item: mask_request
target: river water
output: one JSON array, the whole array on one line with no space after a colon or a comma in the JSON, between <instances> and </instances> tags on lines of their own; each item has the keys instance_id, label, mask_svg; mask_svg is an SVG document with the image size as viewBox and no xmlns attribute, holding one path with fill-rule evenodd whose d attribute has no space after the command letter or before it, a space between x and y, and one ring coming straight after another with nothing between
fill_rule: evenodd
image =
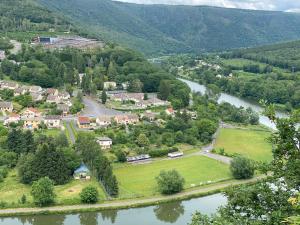
<instances>
[{"instance_id":1,"label":"river water","mask_svg":"<svg viewBox=\"0 0 300 225\"><path fill-rule=\"evenodd\" d=\"M264 125L272 129L276 129L276 125L265 116L263 114L262 116L263 108L258 105L245 100L235 96L230 95L222 92L218 100L219 103L223 102L227 102L237 107L242 107L246 108L250 107L254 111L258 113L259 115L259 122ZM199 92L203 94L205 93L206 88L205 86L189 80L179 78L179 80L180 80L184 82L190 87L193 92ZM287 115L283 113L277 112L276 115L281 118L283 117L287 117Z\"/></svg>"},{"instance_id":2,"label":"river water","mask_svg":"<svg viewBox=\"0 0 300 225\"><path fill-rule=\"evenodd\" d=\"M3 225L171 225L187 225L191 220L192 215L196 210L208 215L212 213L216 212L217 208L226 204L227 200L226 197L221 194L215 194L209 196L183 201L179 201L146 207L121 210L112 210L95 212L72 214L28 216L13 217L7 218L0 218L0 224Z\"/></svg>"}]
</instances>

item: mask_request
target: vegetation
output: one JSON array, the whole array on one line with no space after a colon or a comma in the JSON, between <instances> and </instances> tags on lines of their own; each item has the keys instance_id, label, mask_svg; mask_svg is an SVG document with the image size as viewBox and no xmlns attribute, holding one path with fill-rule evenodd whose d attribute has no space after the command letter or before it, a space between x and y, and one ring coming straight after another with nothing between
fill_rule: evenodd
<instances>
[{"instance_id":1,"label":"vegetation","mask_svg":"<svg viewBox=\"0 0 300 225\"><path fill-rule=\"evenodd\" d=\"M265 173L269 170L273 172L272 176L253 185L244 185L240 187L229 189L226 193L228 200L228 204L219 210L217 214L211 217L204 216L199 213L194 214L191 225L206 224L218 224L222 223L231 224L262 224L267 225L276 224L280 224L288 218L297 220L298 211L297 210L297 201L299 189L299 137L299 129L296 125L299 121L299 114L296 112L289 118L278 119L275 115L274 105L267 106L266 113L270 119L276 123L278 129L272 136L272 142L274 146L273 154L274 158L270 166L264 169Z\"/></svg>"},{"instance_id":2,"label":"vegetation","mask_svg":"<svg viewBox=\"0 0 300 225\"><path fill-rule=\"evenodd\" d=\"M299 15L295 14L288 14L281 12L265 12L209 7L154 5L143 5L124 3L120 3L108 0L102 0L100 5L98 0L78 1L72 1L72 5L68 0L38 0L46 7L57 12L62 12L69 17L75 22L89 28L96 35L100 36L103 40L115 42L138 50L150 55L165 55L171 53L183 53L192 52L197 53L205 51L218 50L226 50L231 48L248 47L256 45L260 45L294 39L299 36L299 31L295 29L299 22ZM267 24L262 21L269 21Z\"/></svg>"},{"instance_id":3,"label":"vegetation","mask_svg":"<svg viewBox=\"0 0 300 225\"><path fill-rule=\"evenodd\" d=\"M242 156L237 156L232 159L230 166L231 173L232 173L234 178L237 179L248 179L253 177L255 169L254 162L249 159Z\"/></svg>"},{"instance_id":4,"label":"vegetation","mask_svg":"<svg viewBox=\"0 0 300 225\"><path fill-rule=\"evenodd\" d=\"M231 156L235 154L239 154L256 161L269 162L272 160L272 147L268 140L271 136L271 133L269 131L255 127L256 128L239 128L233 129L221 128L216 140L214 147L217 153L221 154L221 149L223 149L225 153Z\"/></svg>"},{"instance_id":5,"label":"vegetation","mask_svg":"<svg viewBox=\"0 0 300 225\"><path fill-rule=\"evenodd\" d=\"M84 188L83 188L80 194L81 202L83 203L92 204L97 202L98 200L99 193L98 192L97 188L93 186L88 186Z\"/></svg>"},{"instance_id":6,"label":"vegetation","mask_svg":"<svg viewBox=\"0 0 300 225\"><path fill-rule=\"evenodd\" d=\"M185 182L184 179L176 170L166 171L162 170L164 171L161 171L158 177L156 177L157 183L161 194L172 194L180 192L183 190L184 182Z\"/></svg>"},{"instance_id":7,"label":"vegetation","mask_svg":"<svg viewBox=\"0 0 300 225\"><path fill-rule=\"evenodd\" d=\"M49 205L53 203L54 203L55 196L54 191L54 185L52 181L52 180L47 177L43 177L45 178L41 178L33 183L31 193L33 197L35 204L40 207Z\"/></svg>"},{"instance_id":8,"label":"vegetation","mask_svg":"<svg viewBox=\"0 0 300 225\"><path fill-rule=\"evenodd\" d=\"M159 194L159 190L157 186L156 179L161 170L165 170L167 171L175 169L185 180L184 189L187 189L196 186L204 185L212 182L216 182L221 180L230 179L231 175L228 166L219 162L218 161L201 156L194 156L173 160L164 160L154 161L150 164L130 165L114 165L114 174L116 175L119 182L120 194L120 198L147 197ZM214 170L210 169L214 167Z\"/></svg>"}]
</instances>

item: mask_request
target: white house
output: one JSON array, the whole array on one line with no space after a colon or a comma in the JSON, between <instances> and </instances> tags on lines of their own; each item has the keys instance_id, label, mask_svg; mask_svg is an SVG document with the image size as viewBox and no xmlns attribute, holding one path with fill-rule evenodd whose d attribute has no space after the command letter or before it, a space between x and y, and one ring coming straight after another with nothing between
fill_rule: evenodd
<instances>
[{"instance_id":1,"label":"white house","mask_svg":"<svg viewBox=\"0 0 300 225\"><path fill-rule=\"evenodd\" d=\"M107 137L98 137L96 141L97 141L97 142L101 147L103 149L107 149L111 148L112 144L112 139L111 139Z\"/></svg>"},{"instance_id":2,"label":"white house","mask_svg":"<svg viewBox=\"0 0 300 225\"><path fill-rule=\"evenodd\" d=\"M2 61L6 58L5 51L1 50L0 51L0 61Z\"/></svg>"},{"instance_id":3,"label":"white house","mask_svg":"<svg viewBox=\"0 0 300 225\"><path fill-rule=\"evenodd\" d=\"M108 90L115 89L117 85L116 82L104 82L104 89Z\"/></svg>"},{"instance_id":4,"label":"white house","mask_svg":"<svg viewBox=\"0 0 300 225\"><path fill-rule=\"evenodd\" d=\"M11 114L7 117L6 117L4 121L4 125L8 125L12 123L18 123L20 120L20 115L13 113Z\"/></svg>"},{"instance_id":5,"label":"white house","mask_svg":"<svg viewBox=\"0 0 300 225\"><path fill-rule=\"evenodd\" d=\"M49 128L60 128L61 126L61 117L56 115L49 115L45 117L44 120L45 125Z\"/></svg>"},{"instance_id":6,"label":"white house","mask_svg":"<svg viewBox=\"0 0 300 225\"><path fill-rule=\"evenodd\" d=\"M99 116L96 120L96 122L99 126L106 127L110 125L111 125L111 120L113 119L109 116Z\"/></svg>"},{"instance_id":7,"label":"white house","mask_svg":"<svg viewBox=\"0 0 300 225\"><path fill-rule=\"evenodd\" d=\"M38 109L34 108L28 108L22 113L22 117L25 118L31 118L40 117L41 115L41 113Z\"/></svg>"},{"instance_id":8,"label":"white house","mask_svg":"<svg viewBox=\"0 0 300 225\"><path fill-rule=\"evenodd\" d=\"M3 81L1 85L1 87L2 91L4 89L14 90L18 88L19 86L19 84L15 82L9 81Z\"/></svg>"},{"instance_id":9,"label":"white house","mask_svg":"<svg viewBox=\"0 0 300 225\"><path fill-rule=\"evenodd\" d=\"M13 110L13 106L12 102L7 102L1 101L0 104L0 111L7 112L12 112Z\"/></svg>"}]
</instances>

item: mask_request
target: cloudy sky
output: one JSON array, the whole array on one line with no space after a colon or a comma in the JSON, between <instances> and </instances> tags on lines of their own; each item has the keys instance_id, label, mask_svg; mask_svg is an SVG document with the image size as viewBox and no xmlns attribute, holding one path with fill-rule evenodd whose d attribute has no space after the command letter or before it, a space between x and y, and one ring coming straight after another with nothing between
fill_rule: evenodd
<instances>
[{"instance_id":1,"label":"cloudy sky","mask_svg":"<svg viewBox=\"0 0 300 225\"><path fill-rule=\"evenodd\" d=\"M189 5L207 5L224 7L233 8L256 9L254 10L274 10L283 11L296 12L300 12L300 0L117 0L119 1L136 3L153 4L175 4L180 5L184 4Z\"/></svg>"}]
</instances>

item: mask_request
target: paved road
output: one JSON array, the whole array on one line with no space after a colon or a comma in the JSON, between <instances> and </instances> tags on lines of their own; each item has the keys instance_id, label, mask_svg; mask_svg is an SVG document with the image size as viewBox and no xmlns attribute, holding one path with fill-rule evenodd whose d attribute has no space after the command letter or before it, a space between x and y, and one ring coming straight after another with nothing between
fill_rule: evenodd
<instances>
[{"instance_id":1,"label":"paved road","mask_svg":"<svg viewBox=\"0 0 300 225\"><path fill-rule=\"evenodd\" d=\"M149 205L153 204L154 205L160 202L166 201L170 201L176 199L185 199L191 197L216 191L221 190L228 187L233 186L249 183L253 183L265 177L264 175L247 180L234 180L226 181L210 185L211 186L202 187L195 189L189 190L173 195L169 196L165 196L155 197L143 199L121 200L119 201L117 200L110 202L109 201L104 203L91 205L83 205L61 206L57 206L41 208L24 208L6 209L0 210L0 217L8 216L12 216L14 214L31 214L29 215L36 214L42 214L40 213L46 214L62 212L67 212L69 213L87 209L93 211L116 208L124 208L137 207L150 204Z\"/></svg>"},{"instance_id":2,"label":"paved road","mask_svg":"<svg viewBox=\"0 0 300 225\"><path fill-rule=\"evenodd\" d=\"M74 144L76 140L75 135L71 127L71 124L70 123L74 122L72 121L66 121L66 127L70 135L70 139L72 143L73 144Z\"/></svg>"},{"instance_id":3,"label":"paved road","mask_svg":"<svg viewBox=\"0 0 300 225\"><path fill-rule=\"evenodd\" d=\"M84 96L83 99L83 103L85 106L84 110L81 113L81 115L97 118L96 117L103 115L113 116L121 114L123 114L124 113L113 109L106 108L105 105L101 104L91 97L87 96Z\"/></svg>"},{"instance_id":4,"label":"paved road","mask_svg":"<svg viewBox=\"0 0 300 225\"><path fill-rule=\"evenodd\" d=\"M202 155L216 160L222 162L226 164L230 164L230 163L232 159L232 158L216 154L209 152L203 151L198 154L201 155Z\"/></svg>"}]
</instances>

